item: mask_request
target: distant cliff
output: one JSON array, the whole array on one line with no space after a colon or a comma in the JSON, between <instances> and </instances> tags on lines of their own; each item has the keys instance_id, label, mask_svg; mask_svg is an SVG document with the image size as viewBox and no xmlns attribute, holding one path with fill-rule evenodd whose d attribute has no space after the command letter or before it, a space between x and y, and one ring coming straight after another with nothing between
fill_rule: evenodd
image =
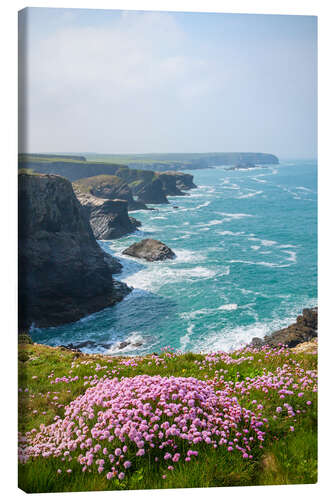
<instances>
[{"instance_id":1,"label":"distant cliff","mask_svg":"<svg viewBox=\"0 0 333 500\"><path fill-rule=\"evenodd\" d=\"M180 172L167 171L157 174L162 183L163 189L166 195L175 196L183 195L186 194L181 191L183 190L189 190L197 187L193 182L193 175L188 174Z\"/></svg>"},{"instance_id":2,"label":"distant cliff","mask_svg":"<svg viewBox=\"0 0 333 500\"><path fill-rule=\"evenodd\" d=\"M80 204L75 196L70 181L54 175L33 175L21 174L18 181L19 191L19 328L26 328L33 324L43 327L75 321L86 315L112 305L123 298L131 290L125 285L114 281L112 275L120 267L117 261L102 251L95 239L89 223Z\"/></svg>"}]
</instances>

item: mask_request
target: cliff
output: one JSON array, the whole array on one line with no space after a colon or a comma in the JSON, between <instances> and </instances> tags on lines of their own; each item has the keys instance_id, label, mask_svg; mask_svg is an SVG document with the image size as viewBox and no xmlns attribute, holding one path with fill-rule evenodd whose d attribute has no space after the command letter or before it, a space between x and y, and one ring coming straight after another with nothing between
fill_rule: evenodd
<instances>
[{"instance_id":1,"label":"cliff","mask_svg":"<svg viewBox=\"0 0 333 500\"><path fill-rule=\"evenodd\" d=\"M218 165L232 165L248 163L260 165L267 164L279 164L279 158L272 154L257 152L212 152L210 153L164 153L121 155L110 155L86 154L88 161L93 160L99 161L102 158L107 161L121 163L125 164L131 168L151 170L161 172L173 170L173 171L201 169L214 167Z\"/></svg>"},{"instance_id":2,"label":"cliff","mask_svg":"<svg viewBox=\"0 0 333 500\"><path fill-rule=\"evenodd\" d=\"M133 210L148 209L148 207L142 202L134 200L131 189L125 181L119 177L114 175L100 175L81 179L73 183L74 189L78 189L81 193L87 193L100 198L111 200L123 200L127 201L127 206L129 211Z\"/></svg>"},{"instance_id":3,"label":"cliff","mask_svg":"<svg viewBox=\"0 0 333 500\"><path fill-rule=\"evenodd\" d=\"M78 320L82 317L112 305L123 298L131 290L125 285L114 281L112 275L119 267L116 261L102 251L95 239L90 226L68 180L54 175L33 175L21 174L18 181L19 193L19 329L26 328L33 324L40 327L52 326Z\"/></svg>"},{"instance_id":4,"label":"cliff","mask_svg":"<svg viewBox=\"0 0 333 500\"><path fill-rule=\"evenodd\" d=\"M106 240L118 238L135 231L142 224L134 218L128 216L128 204L126 200L112 199L114 200L105 199L86 193L82 193L77 188L73 188L75 193L86 214L89 219L92 230L96 239L104 239Z\"/></svg>"},{"instance_id":5,"label":"cliff","mask_svg":"<svg viewBox=\"0 0 333 500\"><path fill-rule=\"evenodd\" d=\"M174 196L185 195L181 190L189 190L197 187L193 182L193 175L188 174L180 172L167 171L162 173L158 174L158 178L162 181L163 189L166 195Z\"/></svg>"}]
</instances>

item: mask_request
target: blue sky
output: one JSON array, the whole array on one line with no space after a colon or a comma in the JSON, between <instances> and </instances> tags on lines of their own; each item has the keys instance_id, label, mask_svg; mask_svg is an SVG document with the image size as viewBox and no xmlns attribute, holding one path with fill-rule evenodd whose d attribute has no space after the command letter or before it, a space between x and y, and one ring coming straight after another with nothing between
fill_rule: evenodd
<instances>
[{"instance_id":1,"label":"blue sky","mask_svg":"<svg viewBox=\"0 0 333 500\"><path fill-rule=\"evenodd\" d=\"M20 25L22 53L26 59L25 79L21 82L27 95L21 117L27 131L20 149L32 152L85 152L92 151L106 153L244 151L258 151L274 153L281 157L315 157L317 153L316 131L317 123L317 21L315 17L299 16L142 12L128 12L103 10L28 8L21 13Z\"/></svg>"}]
</instances>

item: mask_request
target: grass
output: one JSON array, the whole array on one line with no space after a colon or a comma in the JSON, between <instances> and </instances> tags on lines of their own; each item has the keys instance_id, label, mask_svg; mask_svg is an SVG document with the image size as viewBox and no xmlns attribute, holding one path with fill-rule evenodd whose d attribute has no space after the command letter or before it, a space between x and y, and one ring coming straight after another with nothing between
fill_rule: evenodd
<instances>
[{"instance_id":1,"label":"grass","mask_svg":"<svg viewBox=\"0 0 333 500\"><path fill-rule=\"evenodd\" d=\"M162 462L151 462L150 456L138 457L133 456L133 467L121 482L117 477L110 480L93 469L83 473L74 453L70 464L60 458L31 458L25 463L19 465L19 485L25 492L43 492L202 487L253 485L315 483L317 479L317 416L315 371L317 367L317 356L313 345L305 352L283 349L272 352L262 351L233 353L230 357L223 355L208 355L191 353L179 354L166 350L158 355L131 358L81 354L64 349L34 344L19 344L19 431L23 434L43 424L52 424L56 415L63 418L66 405L86 391L90 383L94 384L103 378L132 377L143 374L182 377L192 377L213 383L217 390L229 387L242 406L248 408L267 419L267 429L262 448L255 447L252 460L246 460L238 453L229 453L225 445L215 448L200 442L195 448L199 453L198 457L186 463L180 460L170 472ZM287 394L283 400L278 389L266 391L255 383L268 375L280 377L281 383L292 377L295 388L292 394ZM289 404L297 412L291 417L284 408L278 415L275 408L283 407L283 403ZM312 382L307 384L301 380L305 377ZM303 397L298 396L299 391L305 392ZM58 380L67 376L67 382ZM70 467L71 473L64 472ZM305 401L312 401L308 406Z\"/></svg>"},{"instance_id":2,"label":"grass","mask_svg":"<svg viewBox=\"0 0 333 500\"><path fill-rule=\"evenodd\" d=\"M93 177L83 178L78 180L73 183L73 185L83 192L87 193L91 193L94 188L103 186L104 185L119 185L124 184L124 181L118 177L114 175L98 175Z\"/></svg>"}]
</instances>

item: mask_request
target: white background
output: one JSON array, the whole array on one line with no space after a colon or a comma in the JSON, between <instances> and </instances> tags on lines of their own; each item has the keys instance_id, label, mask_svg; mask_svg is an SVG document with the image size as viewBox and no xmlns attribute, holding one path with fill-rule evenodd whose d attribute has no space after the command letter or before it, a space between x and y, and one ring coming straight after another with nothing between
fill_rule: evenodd
<instances>
[{"instance_id":1,"label":"white background","mask_svg":"<svg viewBox=\"0 0 333 500\"><path fill-rule=\"evenodd\" d=\"M332 403L333 397L333 345L332 287L333 193L332 177L333 163L333 109L332 102L333 82L332 75L333 59L332 55L333 41L333 9L329 0L310 1L304 0L227 1L221 0L112 0L107 1L97 0L30 1L26 3L16 0L2 2L0 15L1 57L0 96L1 137L0 163L1 181L0 187L1 215L1 321L0 325L1 345L0 365L1 369L0 388L1 392L0 463L1 478L0 487L3 498L20 498L26 494L17 489L16 423L17 417L17 304L17 199L16 192L17 152L17 11L25 7L56 7L184 11L317 15L319 34L319 259L319 299L320 375L319 396L320 400L319 441L319 483L315 485L200 489L194 490L163 490L120 492L102 492L98 494L99 498L110 498L148 500L156 498L167 499L187 499L207 495L215 499L225 496L229 499L246 497L247 499L276 498L329 498L333 485L333 407ZM74 498L92 498L97 493L73 493ZM64 498L63 494L53 494L52 499ZM43 494L37 498L48 498Z\"/></svg>"}]
</instances>

